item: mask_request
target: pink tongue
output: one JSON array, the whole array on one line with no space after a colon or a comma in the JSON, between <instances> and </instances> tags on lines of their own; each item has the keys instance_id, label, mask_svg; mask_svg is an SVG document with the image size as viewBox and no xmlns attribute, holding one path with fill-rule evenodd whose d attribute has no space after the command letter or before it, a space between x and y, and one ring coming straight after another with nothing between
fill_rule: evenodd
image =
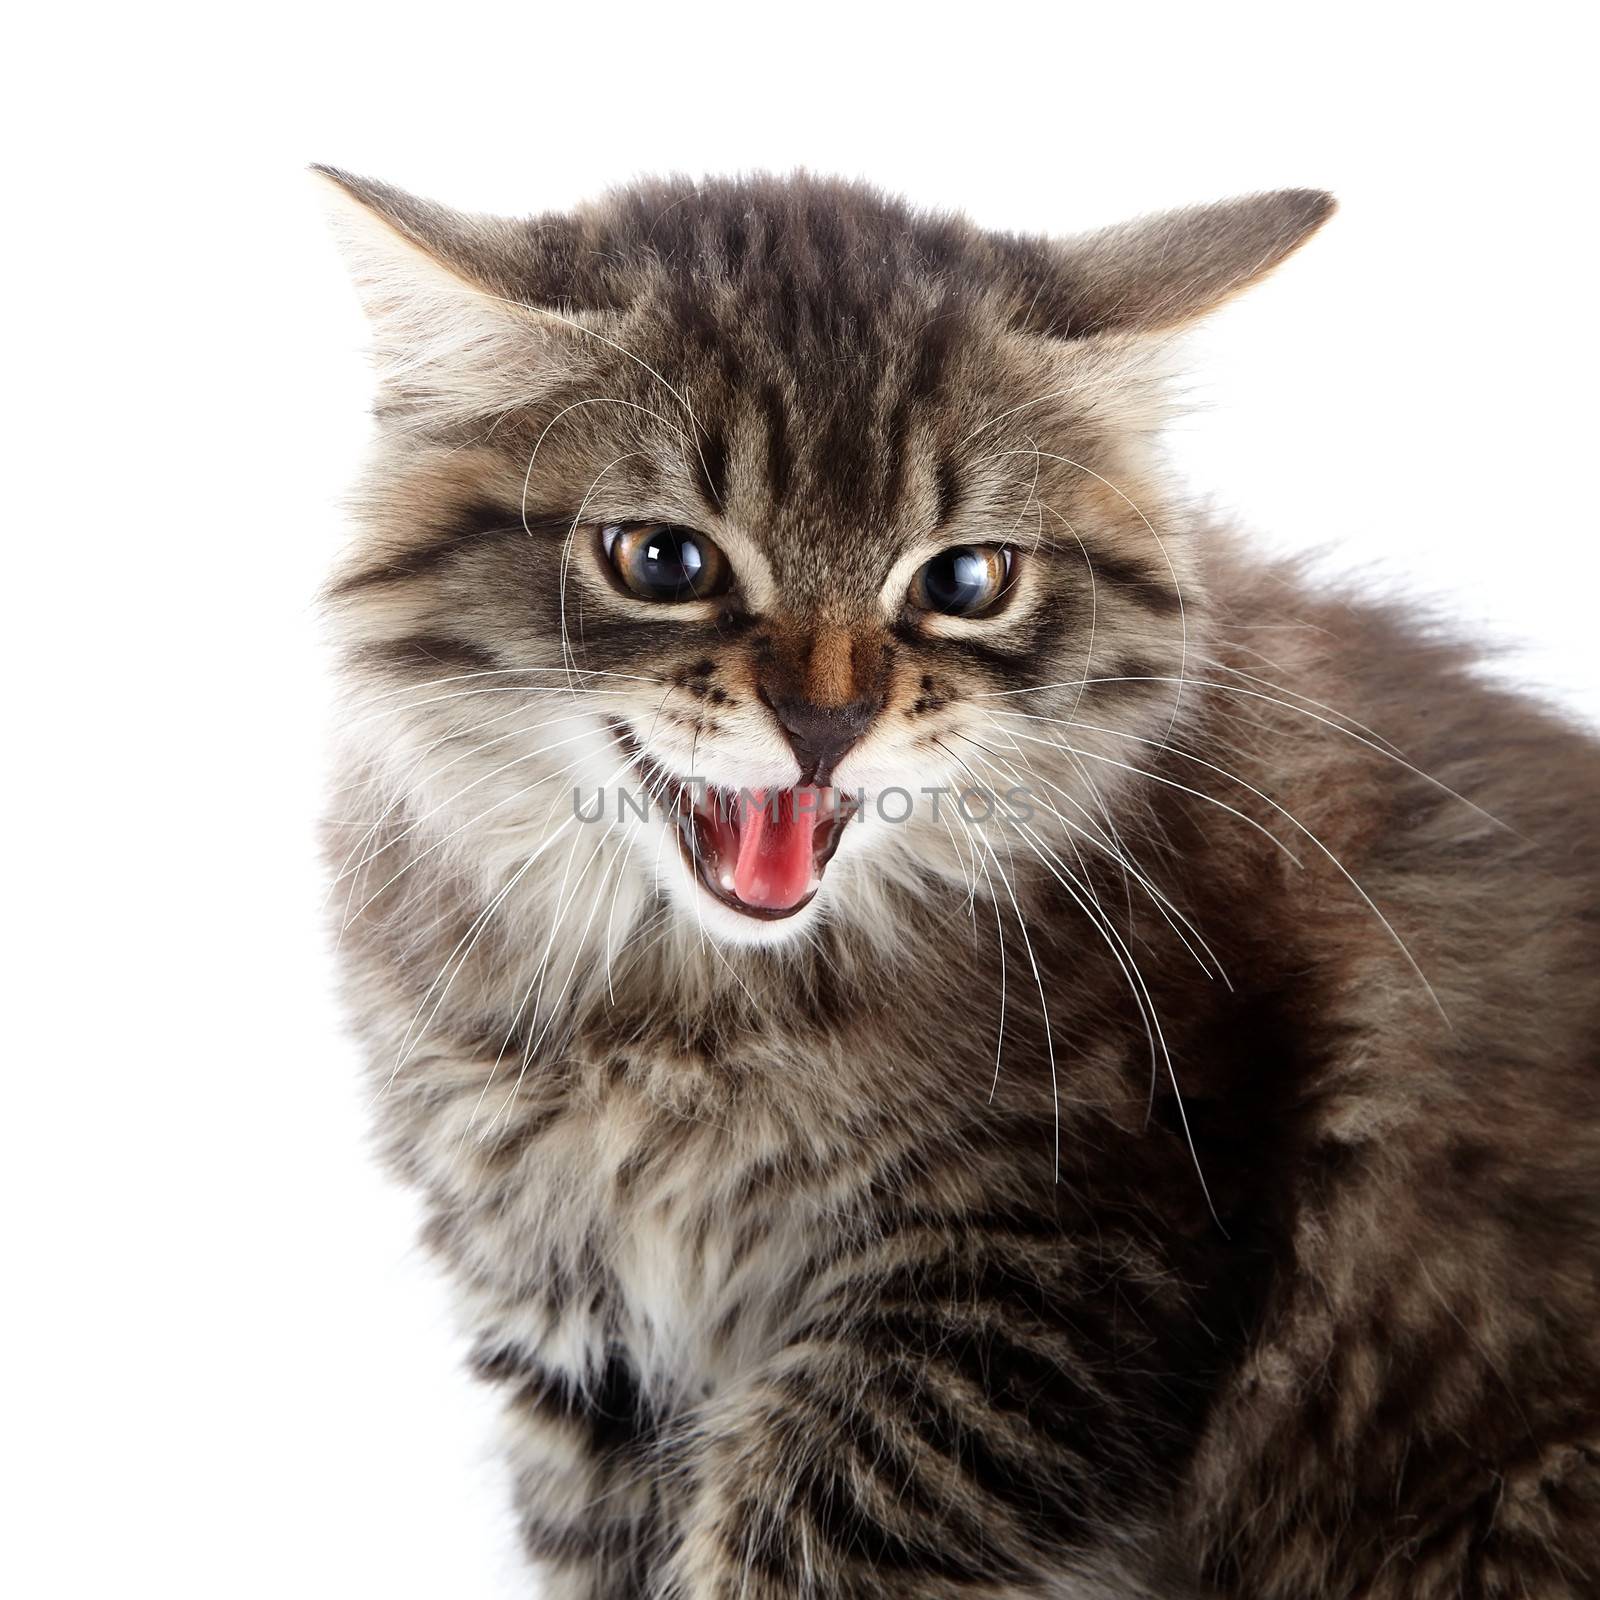
<instances>
[{"instance_id":1,"label":"pink tongue","mask_svg":"<svg viewBox=\"0 0 1600 1600\"><path fill-rule=\"evenodd\" d=\"M791 910L811 889L813 857L813 835L822 798L822 791L789 789L770 795L768 791L753 790L744 804L734 876L734 892L746 904L770 910Z\"/></svg>"}]
</instances>

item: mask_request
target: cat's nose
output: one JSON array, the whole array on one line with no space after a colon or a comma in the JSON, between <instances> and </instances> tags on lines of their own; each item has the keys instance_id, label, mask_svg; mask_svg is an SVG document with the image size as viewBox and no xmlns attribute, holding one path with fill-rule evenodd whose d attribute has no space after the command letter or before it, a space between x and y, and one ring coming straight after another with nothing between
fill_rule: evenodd
<instances>
[{"instance_id":1,"label":"cat's nose","mask_svg":"<svg viewBox=\"0 0 1600 1600\"><path fill-rule=\"evenodd\" d=\"M838 704L824 705L803 698L762 693L780 723L801 767L802 784L826 784L839 760L864 735L882 707L881 695L862 696Z\"/></svg>"}]
</instances>

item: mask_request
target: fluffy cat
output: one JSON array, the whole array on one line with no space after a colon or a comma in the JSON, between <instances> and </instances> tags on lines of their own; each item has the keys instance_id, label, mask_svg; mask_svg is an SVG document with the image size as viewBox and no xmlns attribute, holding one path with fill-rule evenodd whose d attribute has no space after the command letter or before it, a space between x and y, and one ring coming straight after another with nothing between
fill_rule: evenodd
<instances>
[{"instance_id":1,"label":"fluffy cat","mask_svg":"<svg viewBox=\"0 0 1600 1600\"><path fill-rule=\"evenodd\" d=\"M349 696L329 841L349 1005L370 1061L386 1160L429 1204L428 1242L456 1289L477 1376L501 1390L518 1525L551 1600L1068 1600L1110 1596L1405 1600L1600 1595L1600 1054L1596 743L1553 713L1475 676L1472 653L1420 620L1262 561L1183 498L1160 459L1169 335L1271 270L1330 214L1322 193L1268 193L1058 241L1001 234L814 177L638 184L573 213L513 221L463 215L332 170L324 174L374 332L382 385L356 540L328 590Z\"/></svg>"}]
</instances>

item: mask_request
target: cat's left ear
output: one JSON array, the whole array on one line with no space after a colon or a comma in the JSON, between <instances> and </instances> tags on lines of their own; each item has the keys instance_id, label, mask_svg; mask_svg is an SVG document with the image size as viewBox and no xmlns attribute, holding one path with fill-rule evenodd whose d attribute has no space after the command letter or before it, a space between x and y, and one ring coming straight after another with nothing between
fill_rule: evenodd
<instances>
[{"instance_id":1,"label":"cat's left ear","mask_svg":"<svg viewBox=\"0 0 1600 1600\"><path fill-rule=\"evenodd\" d=\"M1145 217L1058 244L1044 293L1036 296L1025 320L1058 336L1081 337L1107 332L1158 333L1179 328L1212 311L1272 271L1315 232L1335 211L1334 197L1322 191L1297 189L1272 192Z\"/></svg>"}]
</instances>

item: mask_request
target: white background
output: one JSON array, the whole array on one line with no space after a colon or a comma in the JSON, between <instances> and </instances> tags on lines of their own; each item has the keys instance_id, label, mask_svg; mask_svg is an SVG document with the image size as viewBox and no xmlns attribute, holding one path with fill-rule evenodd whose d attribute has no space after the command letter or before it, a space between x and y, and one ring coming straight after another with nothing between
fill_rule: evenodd
<instances>
[{"instance_id":1,"label":"white background","mask_svg":"<svg viewBox=\"0 0 1600 1600\"><path fill-rule=\"evenodd\" d=\"M15 1596L524 1596L486 1449L484 1402L458 1374L441 1292L412 1251L412 1209L369 1165L355 1065L331 1004L314 850L323 696L311 597L341 532L336 506L366 433L362 328L302 167L328 160L470 208L544 210L641 171L811 167L861 175L997 226L1068 231L1148 209L1281 185L1330 186L1343 211L1275 280L1217 318L1195 350L1197 416L1178 439L1186 472L1273 540L1378 569L1527 649L1505 668L1594 718L1600 711L1595 631L1593 135L1578 7L1139 6L523 6L482 14L437 0L427 7L96 8L8 25L5 439L9 994L4 1033L4 1472L0 1583Z\"/></svg>"}]
</instances>

